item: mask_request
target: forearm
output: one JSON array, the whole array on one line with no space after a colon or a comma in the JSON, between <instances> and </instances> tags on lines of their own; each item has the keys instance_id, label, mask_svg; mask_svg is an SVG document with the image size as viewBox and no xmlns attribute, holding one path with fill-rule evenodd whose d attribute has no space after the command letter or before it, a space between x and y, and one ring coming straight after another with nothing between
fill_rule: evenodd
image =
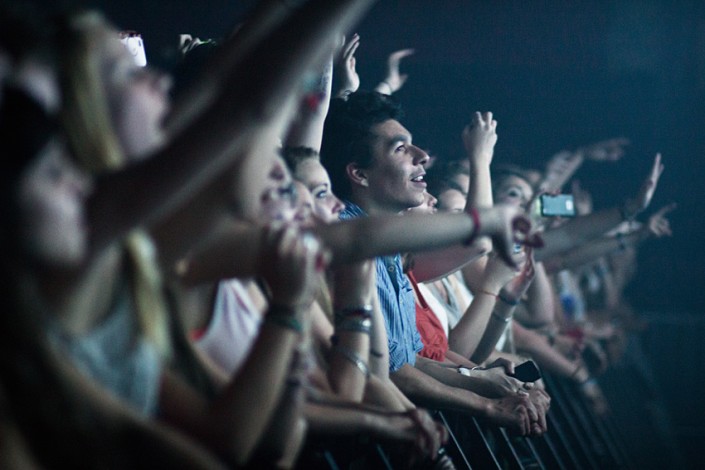
<instances>
[{"instance_id":1,"label":"forearm","mask_svg":"<svg viewBox=\"0 0 705 470\"><path fill-rule=\"evenodd\" d=\"M205 66L202 76L194 85L178 95L172 106L171 112L167 119L166 125L170 133L178 132L214 100L221 88L228 82L227 76L239 63L250 50L257 45L289 16L293 13L292 8L280 0L264 0L256 3L250 16L235 33L217 51Z\"/></svg>"},{"instance_id":2,"label":"forearm","mask_svg":"<svg viewBox=\"0 0 705 470\"><path fill-rule=\"evenodd\" d=\"M487 293L495 294L500 290L492 291L477 290L469 307L457 325L449 332L449 348L463 357L469 358L474 355L475 350L480 343L489 324L492 312L497 302L497 298L493 295Z\"/></svg>"},{"instance_id":3,"label":"forearm","mask_svg":"<svg viewBox=\"0 0 705 470\"><path fill-rule=\"evenodd\" d=\"M470 391L484 397L498 397L497 391L497 387L486 378L479 375L485 371L471 371L469 376L459 373L457 364L451 367L425 358L418 358L416 368L417 368L445 385Z\"/></svg>"},{"instance_id":4,"label":"forearm","mask_svg":"<svg viewBox=\"0 0 705 470\"><path fill-rule=\"evenodd\" d=\"M299 108L298 114L290 129L286 138L285 146L290 147L309 147L320 153L324 123L330 104L332 82L333 64L331 56L325 63L321 72L318 77L318 82L314 88L308 91L312 101L305 99L303 103Z\"/></svg>"},{"instance_id":5,"label":"forearm","mask_svg":"<svg viewBox=\"0 0 705 470\"><path fill-rule=\"evenodd\" d=\"M278 404L283 391L291 362L294 346L299 342L298 335L294 331L269 322L265 322L247 360L234 379L209 407L209 431L215 439L219 440L223 450L232 456L236 462L246 462L261 438ZM252 397L257 397L257 407L252 407Z\"/></svg>"},{"instance_id":6,"label":"forearm","mask_svg":"<svg viewBox=\"0 0 705 470\"><path fill-rule=\"evenodd\" d=\"M255 275L259 266L259 261L262 254L262 243L265 229L245 222L232 220L224 225L218 234L212 235L210 241L203 246L195 250L180 262L178 271L181 281L188 285L195 285L206 282L211 282L236 277L249 277Z\"/></svg>"},{"instance_id":7,"label":"forearm","mask_svg":"<svg viewBox=\"0 0 705 470\"><path fill-rule=\"evenodd\" d=\"M503 319L510 319L513 314L514 307L501 302L497 302L494 313L490 315L487 326L477 347L470 357L473 362L480 364L485 363L495 351L497 343L507 328L507 322Z\"/></svg>"},{"instance_id":8,"label":"forearm","mask_svg":"<svg viewBox=\"0 0 705 470\"><path fill-rule=\"evenodd\" d=\"M262 441L258 447L257 452L267 456L271 462L275 462L283 458L287 458L292 453L296 454L305 434L305 424L303 411L305 400L303 387L297 382L287 383L278 406L274 413L267 429L264 433Z\"/></svg>"},{"instance_id":9,"label":"forearm","mask_svg":"<svg viewBox=\"0 0 705 470\"><path fill-rule=\"evenodd\" d=\"M473 207L484 208L488 208L493 206L490 165L485 163L474 163L475 159L471 158L470 171L470 183L466 207L466 211Z\"/></svg>"},{"instance_id":10,"label":"forearm","mask_svg":"<svg viewBox=\"0 0 705 470\"><path fill-rule=\"evenodd\" d=\"M399 391L390 380L384 380L374 376L371 376L366 385L363 403L378 407L391 412L403 412L414 407L407 400L401 400Z\"/></svg>"},{"instance_id":11,"label":"forearm","mask_svg":"<svg viewBox=\"0 0 705 470\"><path fill-rule=\"evenodd\" d=\"M414 272L416 277L419 282L430 282L446 276L466 266L489 252L487 247L491 247L491 242L486 238L481 238L469 246L456 245L438 250L421 252L414 254Z\"/></svg>"},{"instance_id":12,"label":"forearm","mask_svg":"<svg viewBox=\"0 0 705 470\"><path fill-rule=\"evenodd\" d=\"M314 64L319 62L329 47L329 39L337 31L348 29L371 5L373 0L344 0L337 2L313 0L304 5L247 55L230 79L238 85L233 90L229 90L169 142L157 155L143 160L118 173L106 177L97 188L89 202L89 212L94 248L99 250L137 225L150 225L179 206L225 169L227 165L242 156L242 150L252 142L261 142L271 125L279 136L294 105L298 100L299 78ZM276 71L272 69L271 64L277 64Z\"/></svg>"},{"instance_id":13,"label":"forearm","mask_svg":"<svg viewBox=\"0 0 705 470\"><path fill-rule=\"evenodd\" d=\"M642 234L638 232L632 234L621 236L621 239L616 237L606 237L592 241L569 252L559 254L547 259L545 263L548 272L551 274L567 269L575 268L594 261L602 256L624 249L628 246L636 246L643 238Z\"/></svg>"},{"instance_id":14,"label":"forearm","mask_svg":"<svg viewBox=\"0 0 705 470\"><path fill-rule=\"evenodd\" d=\"M337 331L337 343L332 347L328 372L328 377L332 388L337 394L346 399L357 402L361 401L365 392L367 377L360 367L362 365L369 374L369 335L365 333L346 331ZM357 362L353 362L353 358L361 362L359 366Z\"/></svg>"},{"instance_id":15,"label":"forearm","mask_svg":"<svg viewBox=\"0 0 705 470\"><path fill-rule=\"evenodd\" d=\"M560 227L545 232L541 235L544 241L544 247L534 251L535 257L537 261L542 261L558 254L566 252L597 238L603 235L608 231L620 224L623 220L622 214L619 207L615 207L597 212L584 216L577 217Z\"/></svg>"},{"instance_id":16,"label":"forearm","mask_svg":"<svg viewBox=\"0 0 705 470\"><path fill-rule=\"evenodd\" d=\"M332 252L334 263L348 263L396 253L438 249L465 241L473 231L474 225L471 217L460 214L440 214L430 215L410 214L405 216L377 217L368 217L345 220L338 223L317 226L314 231Z\"/></svg>"},{"instance_id":17,"label":"forearm","mask_svg":"<svg viewBox=\"0 0 705 470\"><path fill-rule=\"evenodd\" d=\"M417 405L435 409L454 410L479 416L485 416L489 405L487 399L467 390L446 385L416 368L407 364L400 369L390 375L391 379L403 393Z\"/></svg>"},{"instance_id":18,"label":"forearm","mask_svg":"<svg viewBox=\"0 0 705 470\"><path fill-rule=\"evenodd\" d=\"M388 339L385 324L378 297L375 293L372 297L373 314L372 319L372 331L370 337L370 344L369 365L371 374L385 381L389 381L389 358Z\"/></svg>"},{"instance_id":19,"label":"forearm","mask_svg":"<svg viewBox=\"0 0 705 470\"><path fill-rule=\"evenodd\" d=\"M530 330L524 328L514 322L513 327L514 339L517 350L531 356L541 368L551 373L570 378L578 368L578 364L571 361L566 358L548 344L547 338Z\"/></svg>"},{"instance_id":20,"label":"forearm","mask_svg":"<svg viewBox=\"0 0 705 470\"><path fill-rule=\"evenodd\" d=\"M525 297L527 301L523 303L524 309L517 309L515 315L524 323L536 328L540 328L552 322L554 317L554 294L552 286L543 263L538 262L534 264L534 278L529 287Z\"/></svg>"}]
</instances>

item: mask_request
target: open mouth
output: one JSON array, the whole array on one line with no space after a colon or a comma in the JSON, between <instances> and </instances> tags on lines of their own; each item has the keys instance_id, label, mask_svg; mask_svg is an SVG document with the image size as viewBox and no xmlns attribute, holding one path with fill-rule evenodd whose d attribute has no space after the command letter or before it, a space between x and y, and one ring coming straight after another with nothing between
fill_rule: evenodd
<instances>
[{"instance_id":1,"label":"open mouth","mask_svg":"<svg viewBox=\"0 0 705 470\"><path fill-rule=\"evenodd\" d=\"M424 183L425 185L425 174L421 174L411 178L411 180L412 182L417 183Z\"/></svg>"}]
</instances>

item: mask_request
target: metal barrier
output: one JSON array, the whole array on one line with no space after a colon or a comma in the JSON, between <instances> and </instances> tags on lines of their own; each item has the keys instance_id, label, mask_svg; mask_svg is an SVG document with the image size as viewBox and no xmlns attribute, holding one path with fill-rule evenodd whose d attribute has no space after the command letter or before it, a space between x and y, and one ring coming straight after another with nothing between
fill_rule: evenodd
<instances>
[{"instance_id":1,"label":"metal barrier","mask_svg":"<svg viewBox=\"0 0 705 470\"><path fill-rule=\"evenodd\" d=\"M458 469L522 470L537 469L581 470L671 468L689 468L679 448L679 440L675 437L657 387L658 372L654 373L641 345L642 339L634 335L622 361L598 379L612 411L608 416L597 416L572 381L550 376L544 376L547 392L552 396L552 404L547 417L549 429L547 434L539 438L527 438L510 435L503 429L490 426L476 419L453 412L434 412L434 417L448 429L450 437L445 449ZM331 470L361 468L366 470L395 468L383 444L371 443L365 448L365 455L358 454L353 462L345 452L339 453L332 449L319 449L317 463L323 462L323 466L310 466L310 460L298 468L323 468ZM659 341L670 342L685 334L671 320L669 324L674 331L659 329ZM691 324L686 325L693 336L693 346L705 336L705 320L695 327ZM650 454L658 454L658 459L644 459L643 445L650 446ZM698 366L705 365L705 354L701 362L695 361ZM703 399L690 396L701 404ZM647 342L656 341L652 336Z\"/></svg>"}]
</instances>

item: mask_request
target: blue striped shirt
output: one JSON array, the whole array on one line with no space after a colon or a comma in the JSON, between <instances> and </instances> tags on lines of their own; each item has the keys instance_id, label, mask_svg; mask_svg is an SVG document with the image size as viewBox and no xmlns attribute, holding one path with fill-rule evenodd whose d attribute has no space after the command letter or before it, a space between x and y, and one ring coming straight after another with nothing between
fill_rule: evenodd
<instances>
[{"instance_id":1,"label":"blue striped shirt","mask_svg":"<svg viewBox=\"0 0 705 470\"><path fill-rule=\"evenodd\" d=\"M378 295L387 333L389 350L389 363L391 372L397 371L405 364L415 365L416 353L422 350L423 344L416 326L416 318L415 303L412 286L403 271L401 254L376 258L377 286ZM340 219L348 219L365 216L365 212L358 206L346 200L346 208L340 215Z\"/></svg>"}]
</instances>

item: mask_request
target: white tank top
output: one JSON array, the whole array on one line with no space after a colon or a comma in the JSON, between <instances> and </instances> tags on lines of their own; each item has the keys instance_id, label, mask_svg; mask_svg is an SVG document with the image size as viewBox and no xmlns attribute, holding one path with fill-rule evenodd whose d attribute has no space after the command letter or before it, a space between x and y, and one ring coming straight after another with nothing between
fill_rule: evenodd
<instances>
[{"instance_id":1,"label":"white tank top","mask_svg":"<svg viewBox=\"0 0 705 470\"><path fill-rule=\"evenodd\" d=\"M218 284L211 321L202 336L195 342L196 346L226 372L232 375L238 371L249 352L259 332L263 317L255 306L241 281L234 279L222 281Z\"/></svg>"}]
</instances>

